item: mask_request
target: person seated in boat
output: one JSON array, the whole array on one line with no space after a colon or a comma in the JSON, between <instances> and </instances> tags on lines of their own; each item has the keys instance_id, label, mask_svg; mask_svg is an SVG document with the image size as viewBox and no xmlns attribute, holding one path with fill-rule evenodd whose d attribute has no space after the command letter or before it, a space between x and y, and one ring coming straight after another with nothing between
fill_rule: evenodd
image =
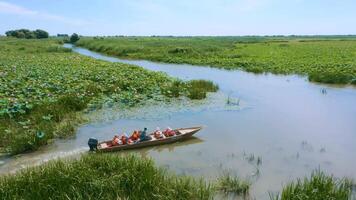
<instances>
[{"instance_id":1,"label":"person seated in boat","mask_svg":"<svg viewBox=\"0 0 356 200\"><path fill-rule=\"evenodd\" d=\"M120 139L123 145L127 144L129 138L128 137L126 133L124 133L122 134Z\"/></svg>"},{"instance_id":2,"label":"person seated in boat","mask_svg":"<svg viewBox=\"0 0 356 200\"><path fill-rule=\"evenodd\" d=\"M166 127L168 128L162 133L167 137L170 137L175 135L174 129L173 131L170 127Z\"/></svg>"},{"instance_id":3,"label":"person seated in boat","mask_svg":"<svg viewBox=\"0 0 356 200\"><path fill-rule=\"evenodd\" d=\"M130 139L134 141L136 141L140 138L139 133L136 129L131 136Z\"/></svg>"},{"instance_id":4,"label":"person seated in boat","mask_svg":"<svg viewBox=\"0 0 356 200\"><path fill-rule=\"evenodd\" d=\"M163 135L159 127L157 127L154 133L154 137L157 139L163 138Z\"/></svg>"},{"instance_id":5,"label":"person seated in boat","mask_svg":"<svg viewBox=\"0 0 356 200\"><path fill-rule=\"evenodd\" d=\"M151 140L151 137L149 136L147 136L147 128L145 127L143 131L140 132L140 140L141 142Z\"/></svg>"},{"instance_id":6,"label":"person seated in boat","mask_svg":"<svg viewBox=\"0 0 356 200\"><path fill-rule=\"evenodd\" d=\"M112 145L114 146L119 145L120 139L119 141L119 136L117 135L115 135L112 140Z\"/></svg>"},{"instance_id":7,"label":"person seated in boat","mask_svg":"<svg viewBox=\"0 0 356 200\"><path fill-rule=\"evenodd\" d=\"M133 144L136 142L134 141L130 138L127 140L127 144L130 144L128 145Z\"/></svg>"}]
</instances>

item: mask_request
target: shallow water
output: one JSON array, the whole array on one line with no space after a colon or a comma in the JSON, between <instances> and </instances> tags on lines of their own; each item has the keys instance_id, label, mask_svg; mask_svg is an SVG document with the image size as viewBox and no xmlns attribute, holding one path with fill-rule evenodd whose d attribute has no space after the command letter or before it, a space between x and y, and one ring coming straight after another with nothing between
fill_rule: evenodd
<instances>
[{"instance_id":1,"label":"shallow water","mask_svg":"<svg viewBox=\"0 0 356 200\"><path fill-rule=\"evenodd\" d=\"M109 108L91 114L96 120L92 123L81 126L74 138L66 140L59 140L37 152L21 155L15 158L3 158L0 162L0 173L7 173L26 166L40 163L55 157L74 155L87 151L86 143L88 138L92 136L102 139L111 138L114 133L124 131L129 132L137 128L147 127L151 130L158 126L164 128L169 125L173 128L203 125L204 129L196 134L196 138L188 141L175 144L143 149L136 151L142 155L153 158L159 165L179 173L205 177L211 179L227 171L245 178L253 182L251 193L252 198L261 199L268 199L268 192L278 192L285 183L310 174L312 170L319 168L338 177L345 176L356 179L356 161L353 156L356 151L356 89L352 87L339 87L314 84L307 81L305 77L295 76L282 76L269 74L257 75L240 71L229 71L215 68L176 64L164 64L147 61L125 60L101 55L82 48L73 47L73 51L99 59L115 62L120 62L137 65L153 71L162 71L172 76L187 80L194 79L204 79L211 80L219 85L220 91L216 94L211 94L205 102L174 101L170 103L149 105L122 112ZM240 101L240 105L226 105L228 96L236 101ZM259 156L262 160L261 164L256 164ZM325 87L326 93L321 92Z\"/></svg>"}]
</instances>

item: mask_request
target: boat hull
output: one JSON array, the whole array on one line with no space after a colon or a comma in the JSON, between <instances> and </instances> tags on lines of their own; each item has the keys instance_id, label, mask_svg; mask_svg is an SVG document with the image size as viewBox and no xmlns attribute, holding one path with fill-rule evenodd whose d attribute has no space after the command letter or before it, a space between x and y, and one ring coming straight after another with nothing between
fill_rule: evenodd
<instances>
[{"instance_id":1,"label":"boat hull","mask_svg":"<svg viewBox=\"0 0 356 200\"><path fill-rule=\"evenodd\" d=\"M166 144L174 143L179 141L183 141L190 138L197 132L203 128L200 127L193 127L189 128L185 128L177 129L175 131L183 132L181 134L169 137L167 137L160 139L156 139L148 141L140 142L133 144L122 145L114 146L109 146L104 148L102 147L104 143L109 143L112 141L108 141L100 142L98 145L97 151L100 152L107 152L120 151L125 150L142 148L146 147L155 146ZM154 134L150 134L151 137Z\"/></svg>"}]
</instances>

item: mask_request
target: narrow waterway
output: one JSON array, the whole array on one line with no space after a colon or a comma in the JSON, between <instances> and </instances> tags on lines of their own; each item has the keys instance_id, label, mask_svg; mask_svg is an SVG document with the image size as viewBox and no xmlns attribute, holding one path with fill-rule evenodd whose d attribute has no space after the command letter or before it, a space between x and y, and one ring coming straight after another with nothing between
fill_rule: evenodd
<instances>
[{"instance_id":1,"label":"narrow waterway","mask_svg":"<svg viewBox=\"0 0 356 200\"><path fill-rule=\"evenodd\" d=\"M21 155L15 158L5 158L0 161L0 173L7 173L13 170L56 157L71 155L76 155L87 150L86 143L88 137L93 136L100 139L109 138L115 133L124 131L128 132L138 128L147 127L151 130L158 126L162 128L169 126L173 128L203 125L204 129L197 134L195 138L185 142L138 150L141 155L153 158L160 165L181 174L186 174L214 179L222 173L229 172L249 180L253 183L250 197L258 199L268 199L268 192L277 192L286 183L309 174L314 170L319 168L338 177L345 176L356 179L356 161L353 156L356 151L356 89L352 87L340 87L321 85L308 82L305 77L295 76L282 76L269 74L257 75L237 70L231 71L208 67L179 64L168 64L137 60L125 60L102 55L82 48L64 45L80 54L112 62L119 62L137 65L153 71L162 71L171 76L186 80L195 79L205 79L213 81L219 85L220 91L216 94L211 94L209 98L205 103L173 102L169 104L160 104L132 109L126 116L115 116L116 112L109 109L95 113L103 119L80 127L75 137L67 140L59 140L37 152ZM228 97L233 100L235 105L226 105Z\"/></svg>"}]
</instances>

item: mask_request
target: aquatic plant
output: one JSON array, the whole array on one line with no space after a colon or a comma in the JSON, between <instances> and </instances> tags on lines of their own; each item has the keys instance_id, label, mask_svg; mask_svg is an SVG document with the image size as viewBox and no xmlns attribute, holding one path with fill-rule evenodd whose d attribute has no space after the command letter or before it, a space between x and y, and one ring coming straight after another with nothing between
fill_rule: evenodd
<instances>
[{"instance_id":1,"label":"aquatic plant","mask_svg":"<svg viewBox=\"0 0 356 200\"><path fill-rule=\"evenodd\" d=\"M236 176L233 176L229 173L225 173L217 179L217 183L216 187L217 189L226 193L233 193L239 195L246 195L249 193L249 189L251 185L251 183Z\"/></svg>"},{"instance_id":2,"label":"aquatic plant","mask_svg":"<svg viewBox=\"0 0 356 200\"><path fill-rule=\"evenodd\" d=\"M152 160L141 158L134 156L119 156L115 154L87 154L76 160L63 160L51 161L43 165L27 169L12 175L0 176L0 193L1 199L25 199L23 200L41 199L138 199L212 199L213 189L209 184L204 181L182 176L177 176L168 172L162 168L156 168Z\"/></svg>"},{"instance_id":3,"label":"aquatic plant","mask_svg":"<svg viewBox=\"0 0 356 200\"><path fill-rule=\"evenodd\" d=\"M50 143L53 138L70 136L75 132L75 127L84 120L77 114L87 110L99 109L104 105L121 104L128 107L134 106L148 99L160 97L164 101L163 94L169 97L176 97L180 95L187 95L187 83L170 77L163 73L157 72L152 72L136 66L102 61L79 55L68 50L59 45L60 40L53 39L33 40L25 40L0 38L0 118L0 152L8 152L15 154L26 151L36 150L42 145ZM36 137L36 132L43 132L44 136L40 138ZM198 91L206 92L202 89Z\"/></svg>"},{"instance_id":4,"label":"aquatic plant","mask_svg":"<svg viewBox=\"0 0 356 200\"><path fill-rule=\"evenodd\" d=\"M347 200L351 198L352 190L352 182L345 178L341 179L337 179L332 176L327 175L323 172L319 170L315 170L309 178L299 179L295 182L290 183L286 185L283 189L281 193L276 195L270 194L270 200L298 200L303 199L324 200L328 199Z\"/></svg>"},{"instance_id":5,"label":"aquatic plant","mask_svg":"<svg viewBox=\"0 0 356 200\"><path fill-rule=\"evenodd\" d=\"M174 63L186 63L196 65L201 65L229 69L240 69L255 73L259 73L270 72L280 74L296 74L307 75L310 81L326 83L356 84L356 63L354 59L354 53L356 49L356 38L353 36L318 36L310 37L306 36L292 37L261 37L247 36L245 37L111 37L98 40L88 37L82 39L76 44L95 51L120 57L136 59L144 59L161 62Z\"/></svg>"},{"instance_id":6,"label":"aquatic plant","mask_svg":"<svg viewBox=\"0 0 356 200\"><path fill-rule=\"evenodd\" d=\"M235 99L230 97L230 94L227 99L226 105L227 104L228 105L232 105L239 106L240 104L240 98Z\"/></svg>"},{"instance_id":7,"label":"aquatic plant","mask_svg":"<svg viewBox=\"0 0 356 200\"><path fill-rule=\"evenodd\" d=\"M208 92L215 92L219 89L217 85L215 85L212 81L204 80L191 80L193 81L189 81L187 84L188 97L191 99L202 99L206 98L207 91Z\"/></svg>"}]
</instances>

